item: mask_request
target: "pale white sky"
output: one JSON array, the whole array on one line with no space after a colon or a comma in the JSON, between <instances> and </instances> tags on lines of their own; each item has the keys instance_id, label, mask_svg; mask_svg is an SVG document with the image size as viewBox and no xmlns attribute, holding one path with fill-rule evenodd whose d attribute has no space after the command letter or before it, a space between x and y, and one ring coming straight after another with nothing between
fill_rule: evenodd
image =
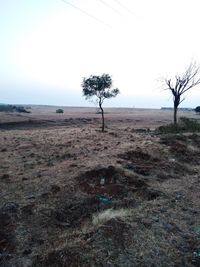
<instances>
[{"instance_id":1,"label":"pale white sky","mask_svg":"<svg viewBox=\"0 0 200 267\"><path fill-rule=\"evenodd\" d=\"M65 3L61 0L0 0L0 103L19 103L67 105L73 106L88 105L94 105L84 100L82 93L81 84L83 77L105 73L112 75L114 85L120 89L121 93L116 99L108 100L104 105L111 106L159 107L173 105L169 92L161 90L160 78L165 77L170 77L183 72L192 59L200 63L200 37L199 33L200 19L199 15L200 5L200 0L111 0L69 0ZM200 104L200 86L188 93L187 99L183 102L182 106L194 107ZM68 3L73 5L77 8L71 7Z\"/></svg>"}]
</instances>

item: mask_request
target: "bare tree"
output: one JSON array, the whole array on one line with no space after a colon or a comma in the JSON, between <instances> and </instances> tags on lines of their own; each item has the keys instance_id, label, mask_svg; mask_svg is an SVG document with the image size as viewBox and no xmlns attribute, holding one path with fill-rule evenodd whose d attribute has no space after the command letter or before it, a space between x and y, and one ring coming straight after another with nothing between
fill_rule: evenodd
<instances>
[{"instance_id":1,"label":"bare tree","mask_svg":"<svg viewBox=\"0 0 200 267\"><path fill-rule=\"evenodd\" d=\"M200 84L200 80L199 73L200 69L199 66L197 66L196 62L192 62L188 67L185 72L181 75L176 75L174 81L173 81L170 79L165 79L165 82L167 86L166 90L170 90L173 96L174 110L174 124L177 124L177 115L178 107L185 99L183 96L187 91L199 84Z\"/></svg>"}]
</instances>

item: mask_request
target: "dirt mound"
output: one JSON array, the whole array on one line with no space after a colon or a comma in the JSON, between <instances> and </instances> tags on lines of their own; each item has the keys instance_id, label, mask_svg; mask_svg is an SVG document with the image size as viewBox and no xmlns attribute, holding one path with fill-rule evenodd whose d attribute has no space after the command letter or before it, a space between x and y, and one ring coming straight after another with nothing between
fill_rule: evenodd
<instances>
[{"instance_id":1,"label":"dirt mound","mask_svg":"<svg viewBox=\"0 0 200 267\"><path fill-rule=\"evenodd\" d=\"M148 186L144 180L142 180L133 174L127 173L122 169L116 168L114 166L110 166L107 168L99 168L88 171L82 174L78 177L79 185L82 191L88 194L93 195L104 195L109 197L120 198L125 196L129 191L134 192L142 188L147 188Z\"/></svg>"},{"instance_id":2,"label":"dirt mound","mask_svg":"<svg viewBox=\"0 0 200 267\"><path fill-rule=\"evenodd\" d=\"M118 156L123 159L129 161L128 163L126 162L123 164L125 168L130 169L128 170L133 170L135 173L146 176L150 175L151 171L156 168L159 164L160 160L157 158L152 157L150 154L146 153L139 149L137 150L131 150L119 155Z\"/></svg>"},{"instance_id":3,"label":"dirt mound","mask_svg":"<svg viewBox=\"0 0 200 267\"><path fill-rule=\"evenodd\" d=\"M74 247L70 248L66 248L61 250L57 250L50 252L43 261L42 259L39 266L59 267L70 267L83 266L81 263L80 253L79 255L80 248L77 248Z\"/></svg>"},{"instance_id":4,"label":"dirt mound","mask_svg":"<svg viewBox=\"0 0 200 267\"><path fill-rule=\"evenodd\" d=\"M123 154L121 154L118 156L124 159L136 162L139 161L143 160L146 161L150 161L152 158L149 154L145 153L140 150L133 150L129 151Z\"/></svg>"},{"instance_id":5,"label":"dirt mound","mask_svg":"<svg viewBox=\"0 0 200 267\"><path fill-rule=\"evenodd\" d=\"M115 207L115 201L120 200L120 205L125 206L133 205L134 201L140 200L144 201L149 201L157 198L164 195L162 192L150 188L147 182L134 174L134 173L127 171L121 168L115 168L114 166L110 166L107 168L99 168L88 171L84 173L77 178L79 182L80 189L86 194L96 196L102 203L112 203ZM107 202L103 198L104 196L108 198ZM102 185L102 179L104 183ZM129 200L127 203L127 199Z\"/></svg>"},{"instance_id":6,"label":"dirt mound","mask_svg":"<svg viewBox=\"0 0 200 267\"><path fill-rule=\"evenodd\" d=\"M79 197L81 198L75 198L67 199L67 204L66 201L60 201L59 205L56 207L53 215L56 220L57 221L59 226L63 224L65 226L71 227L75 227L80 224L83 220L90 217L92 213L97 211L99 206L99 199L95 197L91 197L83 198Z\"/></svg>"},{"instance_id":7,"label":"dirt mound","mask_svg":"<svg viewBox=\"0 0 200 267\"><path fill-rule=\"evenodd\" d=\"M170 134L168 135L162 136L160 140L161 143L166 145L169 146L169 150L174 157L183 162L189 162L194 165L199 164L200 158L200 149L199 151L200 145L200 136L196 134L188 135L175 135Z\"/></svg>"},{"instance_id":8,"label":"dirt mound","mask_svg":"<svg viewBox=\"0 0 200 267\"><path fill-rule=\"evenodd\" d=\"M130 255L126 255L126 250L129 243L129 232L130 226L122 220L118 218L119 219L111 219L98 228L98 230L93 232L90 234L85 235L84 242L82 239L82 246L80 243L76 246L69 246L66 244L64 248L58 250L54 250L48 253L44 260L40 260L40 264L37 263L36 266L44 266L61 267L59 266L68 267L72 267L81 266L86 267L99 266L115 266L108 262L109 252L112 260L112 262L116 263L116 266L121 266L117 264L120 262L120 257L127 257L126 261L131 262Z\"/></svg>"}]
</instances>

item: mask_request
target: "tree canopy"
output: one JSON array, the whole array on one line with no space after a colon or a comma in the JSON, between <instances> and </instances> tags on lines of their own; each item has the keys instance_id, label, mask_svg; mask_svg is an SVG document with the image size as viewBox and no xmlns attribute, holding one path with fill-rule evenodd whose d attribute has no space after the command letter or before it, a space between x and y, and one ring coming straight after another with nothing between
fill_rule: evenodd
<instances>
[{"instance_id":1,"label":"tree canopy","mask_svg":"<svg viewBox=\"0 0 200 267\"><path fill-rule=\"evenodd\" d=\"M107 99L115 97L119 94L119 89L117 88L112 89L112 79L110 75L108 74L103 74L100 76L91 75L89 78L84 78L82 84L83 91L83 95L88 99L93 98L91 97L96 97L100 110L101 108L102 120L102 131L104 131L105 124L104 121L104 111L102 105L105 99Z\"/></svg>"}]
</instances>

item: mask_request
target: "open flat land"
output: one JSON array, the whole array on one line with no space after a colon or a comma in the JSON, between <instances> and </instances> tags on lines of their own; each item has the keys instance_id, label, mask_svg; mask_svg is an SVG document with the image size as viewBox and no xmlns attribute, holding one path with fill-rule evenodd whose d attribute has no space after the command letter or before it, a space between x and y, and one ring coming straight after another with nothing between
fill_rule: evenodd
<instances>
[{"instance_id":1,"label":"open flat land","mask_svg":"<svg viewBox=\"0 0 200 267\"><path fill-rule=\"evenodd\" d=\"M109 108L105 109L106 125L106 133L100 132L101 116L95 108L64 108L64 114L55 114L57 107L31 106L31 114L7 113L0 113L0 266L7 267L72 267L105 267L164 266L185 267L200 266L200 135L195 133L173 134L158 134L154 131L156 127L170 123L173 115L171 111L140 109L119 109ZM193 112L180 112L178 116L197 117Z\"/></svg>"}]
</instances>

